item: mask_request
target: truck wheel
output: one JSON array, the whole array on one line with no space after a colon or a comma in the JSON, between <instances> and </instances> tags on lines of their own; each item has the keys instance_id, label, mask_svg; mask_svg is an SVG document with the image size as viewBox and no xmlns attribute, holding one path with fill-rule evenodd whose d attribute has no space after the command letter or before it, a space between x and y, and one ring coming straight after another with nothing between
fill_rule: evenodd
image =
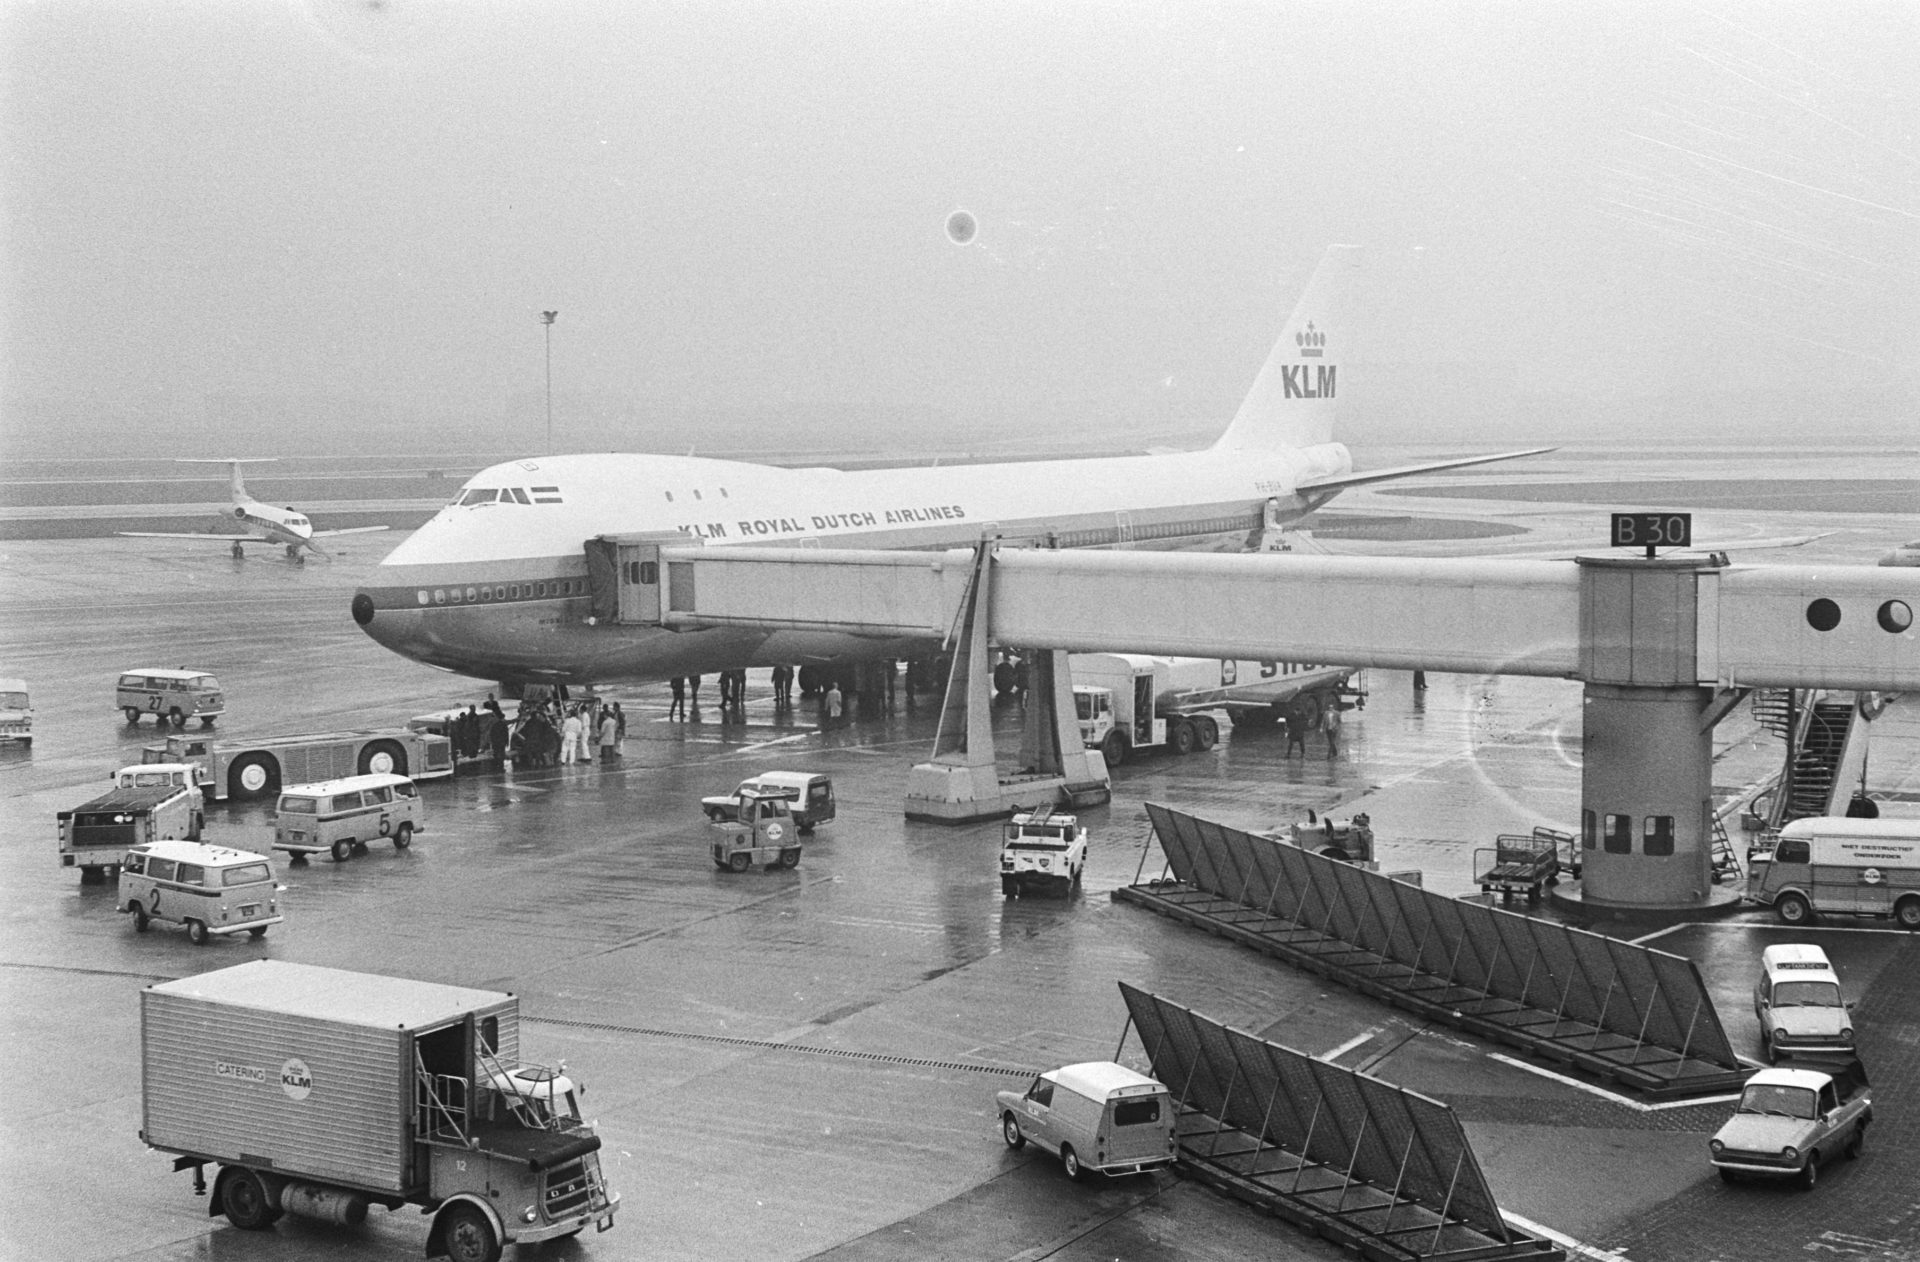
<instances>
[{"instance_id":1,"label":"truck wheel","mask_svg":"<svg viewBox=\"0 0 1920 1262\"><path fill-rule=\"evenodd\" d=\"M198 946L203 946L207 944L210 938L210 934L205 923L199 920L189 919L186 923L187 936L192 944Z\"/></svg>"},{"instance_id":2,"label":"truck wheel","mask_svg":"<svg viewBox=\"0 0 1920 1262\"><path fill-rule=\"evenodd\" d=\"M228 1167L224 1170L221 1186L221 1206L229 1221L237 1228L250 1231L267 1230L281 1213L274 1208L260 1179L253 1171L242 1167Z\"/></svg>"},{"instance_id":3,"label":"truck wheel","mask_svg":"<svg viewBox=\"0 0 1920 1262\"><path fill-rule=\"evenodd\" d=\"M1781 896L1776 903L1775 908L1777 916L1782 922L1792 925L1804 925L1813 919L1812 909L1806 898L1798 893L1789 892Z\"/></svg>"},{"instance_id":4,"label":"truck wheel","mask_svg":"<svg viewBox=\"0 0 1920 1262\"><path fill-rule=\"evenodd\" d=\"M1201 752L1209 751L1215 747L1218 741L1219 731L1217 722L1211 716L1201 716L1197 721L1197 744Z\"/></svg>"},{"instance_id":5,"label":"truck wheel","mask_svg":"<svg viewBox=\"0 0 1920 1262\"><path fill-rule=\"evenodd\" d=\"M184 713L177 707L172 707L167 713L167 719L176 730L184 729L186 720Z\"/></svg>"},{"instance_id":6,"label":"truck wheel","mask_svg":"<svg viewBox=\"0 0 1920 1262\"><path fill-rule=\"evenodd\" d=\"M398 743L390 740L382 740L369 743L360 753L358 764L360 774L385 774L406 775L408 766L405 751Z\"/></svg>"},{"instance_id":7,"label":"truck wheel","mask_svg":"<svg viewBox=\"0 0 1920 1262\"><path fill-rule=\"evenodd\" d=\"M353 845L351 839L336 839L331 846L331 857L337 863L344 862L348 860L352 853Z\"/></svg>"},{"instance_id":8,"label":"truck wheel","mask_svg":"<svg viewBox=\"0 0 1920 1262\"><path fill-rule=\"evenodd\" d=\"M1894 919L1899 926L1910 931L1920 930L1920 898L1908 897L1901 900L1896 906L1893 913Z\"/></svg>"},{"instance_id":9,"label":"truck wheel","mask_svg":"<svg viewBox=\"0 0 1920 1262\"><path fill-rule=\"evenodd\" d=\"M497 1262L501 1255L501 1243L486 1216L473 1206L462 1203L450 1207L445 1213L442 1241L448 1256L455 1262Z\"/></svg>"},{"instance_id":10,"label":"truck wheel","mask_svg":"<svg viewBox=\"0 0 1920 1262\"><path fill-rule=\"evenodd\" d=\"M1001 891L1004 897L1014 897L1017 893L1017 885L1015 879L1009 876L1001 876Z\"/></svg>"},{"instance_id":11,"label":"truck wheel","mask_svg":"<svg viewBox=\"0 0 1920 1262\"><path fill-rule=\"evenodd\" d=\"M280 786L280 775L277 763L268 755L260 753L247 753L236 759L229 770L229 796L235 799L245 799L277 793Z\"/></svg>"},{"instance_id":12,"label":"truck wheel","mask_svg":"<svg viewBox=\"0 0 1920 1262\"><path fill-rule=\"evenodd\" d=\"M1125 737L1117 731L1109 733L1102 741L1100 748L1104 761L1109 768L1119 767L1125 763L1129 750L1128 743Z\"/></svg>"},{"instance_id":13,"label":"truck wheel","mask_svg":"<svg viewBox=\"0 0 1920 1262\"><path fill-rule=\"evenodd\" d=\"M798 847L782 849L779 858L780 867L791 869L797 867L800 861L802 850Z\"/></svg>"},{"instance_id":14,"label":"truck wheel","mask_svg":"<svg viewBox=\"0 0 1920 1262\"><path fill-rule=\"evenodd\" d=\"M729 870L735 873L745 873L751 867L751 855L745 851L733 852L729 857L727 865Z\"/></svg>"},{"instance_id":15,"label":"truck wheel","mask_svg":"<svg viewBox=\"0 0 1920 1262\"><path fill-rule=\"evenodd\" d=\"M1017 1118L1009 1111L1003 1114L1002 1132L1005 1143L1010 1149L1018 1151L1026 1145L1026 1139L1020 1128Z\"/></svg>"},{"instance_id":16,"label":"truck wheel","mask_svg":"<svg viewBox=\"0 0 1920 1262\"><path fill-rule=\"evenodd\" d=\"M1175 753L1182 756L1194 753L1199 740L1193 724L1185 719L1176 719L1173 724L1169 736L1169 744Z\"/></svg>"},{"instance_id":17,"label":"truck wheel","mask_svg":"<svg viewBox=\"0 0 1920 1262\"><path fill-rule=\"evenodd\" d=\"M138 707L124 707L123 712L129 725L137 725L142 713Z\"/></svg>"},{"instance_id":18,"label":"truck wheel","mask_svg":"<svg viewBox=\"0 0 1920 1262\"><path fill-rule=\"evenodd\" d=\"M1085 1172L1076 1153L1071 1145L1063 1144L1060 1150L1060 1154L1064 1170L1070 1179L1076 1181L1083 1181L1085 1177Z\"/></svg>"},{"instance_id":19,"label":"truck wheel","mask_svg":"<svg viewBox=\"0 0 1920 1262\"><path fill-rule=\"evenodd\" d=\"M136 900L130 903L127 910L132 915L134 928L137 933L146 933L150 927L150 919L147 909L142 902Z\"/></svg>"},{"instance_id":20,"label":"truck wheel","mask_svg":"<svg viewBox=\"0 0 1920 1262\"><path fill-rule=\"evenodd\" d=\"M414 828L412 822L404 821L396 828L392 838L396 850L404 850L410 847Z\"/></svg>"}]
</instances>

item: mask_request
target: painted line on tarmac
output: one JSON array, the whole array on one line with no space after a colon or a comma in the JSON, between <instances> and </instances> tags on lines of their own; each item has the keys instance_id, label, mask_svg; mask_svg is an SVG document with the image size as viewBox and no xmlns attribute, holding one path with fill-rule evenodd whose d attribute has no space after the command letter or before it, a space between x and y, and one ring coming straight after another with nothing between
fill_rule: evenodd
<instances>
[{"instance_id":1,"label":"painted line on tarmac","mask_svg":"<svg viewBox=\"0 0 1920 1262\"><path fill-rule=\"evenodd\" d=\"M1742 1097L1737 1093L1652 1103L1641 1102L1597 1086L1500 1053L1488 1053L1489 1058L1525 1071L1590 1093L1636 1111L1649 1113L1696 1106L1737 1101Z\"/></svg>"},{"instance_id":2,"label":"painted line on tarmac","mask_svg":"<svg viewBox=\"0 0 1920 1262\"><path fill-rule=\"evenodd\" d=\"M1626 1262L1626 1255L1621 1252L1602 1250L1528 1219L1511 1211L1501 1210L1502 1218L1523 1230L1546 1239L1573 1255L1595 1262Z\"/></svg>"},{"instance_id":3,"label":"painted line on tarmac","mask_svg":"<svg viewBox=\"0 0 1920 1262\"><path fill-rule=\"evenodd\" d=\"M807 731L739 747L738 753L749 753L796 741L811 739L820 734L816 731Z\"/></svg>"},{"instance_id":4,"label":"painted line on tarmac","mask_svg":"<svg viewBox=\"0 0 1920 1262\"><path fill-rule=\"evenodd\" d=\"M1838 926L1823 924L1793 926L1777 923L1763 923L1759 924L1717 920L1689 922L1667 927L1628 941L1630 945L1642 945L1661 936L1684 929L1734 930L1745 932L1768 931L1800 934L1813 933L1842 933L1905 936L1910 932L1891 925L1884 927L1854 926Z\"/></svg>"},{"instance_id":5,"label":"painted line on tarmac","mask_svg":"<svg viewBox=\"0 0 1920 1262\"><path fill-rule=\"evenodd\" d=\"M1329 1063L1337 1061L1339 1057L1368 1042L1381 1032L1384 1027L1373 1027L1320 1055L1316 1058Z\"/></svg>"}]
</instances>

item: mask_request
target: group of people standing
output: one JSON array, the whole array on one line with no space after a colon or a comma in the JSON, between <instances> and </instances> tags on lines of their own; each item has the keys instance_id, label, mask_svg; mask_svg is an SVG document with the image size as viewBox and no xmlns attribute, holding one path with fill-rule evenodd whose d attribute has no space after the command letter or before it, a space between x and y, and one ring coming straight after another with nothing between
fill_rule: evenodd
<instances>
[{"instance_id":1,"label":"group of people standing","mask_svg":"<svg viewBox=\"0 0 1920 1262\"><path fill-rule=\"evenodd\" d=\"M1280 721L1285 734L1286 744L1284 757L1291 758L1297 747L1303 759L1306 755L1305 739L1310 725L1300 716L1283 716ZM1326 743L1328 760L1332 760L1338 756L1338 735L1342 720L1338 705L1329 705L1321 716L1320 729Z\"/></svg>"},{"instance_id":2,"label":"group of people standing","mask_svg":"<svg viewBox=\"0 0 1920 1262\"><path fill-rule=\"evenodd\" d=\"M602 761L609 761L621 755L625 731L625 719L618 702L600 707L590 700L567 707L561 726L560 763L591 763L593 759L591 746L597 741Z\"/></svg>"},{"instance_id":3,"label":"group of people standing","mask_svg":"<svg viewBox=\"0 0 1920 1262\"><path fill-rule=\"evenodd\" d=\"M517 767L593 762L593 745L597 743L603 760L621 757L626 731L626 719L620 703L600 704L591 699L571 703L557 696L522 701L515 716L509 719L493 694L481 706L470 706L451 721L449 733L457 758L473 758L489 752L496 766L504 767L510 752Z\"/></svg>"},{"instance_id":4,"label":"group of people standing","mask_svg":"<svg viewBox=\"0 0 1920 1262\"><path fill-rule=\"evenodd\" d=\"M696 675L689 677L674 677L669 682L671 697L667 718L685 720L700 714L699 693L703 677ZM739 669L720 673L720 705L722 716L743 718L746 698L746 670ZM809 695L818 695L822 726L834 726L845 716L845 699L837 680L828 677L823 687L816 686ZM770 673L775 713L789 712L793 708L794 686L798 671L790 665L775 665Z\"/></svg>"}]
</instances>

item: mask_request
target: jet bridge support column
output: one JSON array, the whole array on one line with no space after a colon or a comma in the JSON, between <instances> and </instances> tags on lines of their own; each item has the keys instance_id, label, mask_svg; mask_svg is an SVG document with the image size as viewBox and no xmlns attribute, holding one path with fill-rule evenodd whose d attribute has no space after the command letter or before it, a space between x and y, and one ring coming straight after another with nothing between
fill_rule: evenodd
<instances>
[{"instance_id":1,"label":"jet bridge support column","mask_svg":"<svg viewBox=\"0 0 1920 1262\"><path fill-rule=\"evenodd\" d=\"M957 640L931 762L912 767L904 810L909 819L958 823L998 817L1021 807L1038 806L1063 797L1079 805L1106 800L1108 777L1101 754L1081 748L1064 653L1043 654L1044 668L1029 691L1027 727L1029 739L1021 772L1005 780L998 773L992 730L992 675L990 663L990 606L995 542L988 540L978 545L958 621Z\"/></svg>"},{"instance_id":2,"label":"jet bridge support column","mask_svg":"<svg viewBox=\"0 0 1920 1262\"><path fill-rule=\"evenodd\" d=\"M1584 679L1581 837L1582 881L1576 904L1584 908L1631 911L1702 910L1727 904L1732 896L1712 884L1712 728L1729 707L1717 703L1714 689L1701 685L1700 627L1718 615L1719 564L1694 558L1581 557L1581 673Z\"/></svg>"}]
</instances>

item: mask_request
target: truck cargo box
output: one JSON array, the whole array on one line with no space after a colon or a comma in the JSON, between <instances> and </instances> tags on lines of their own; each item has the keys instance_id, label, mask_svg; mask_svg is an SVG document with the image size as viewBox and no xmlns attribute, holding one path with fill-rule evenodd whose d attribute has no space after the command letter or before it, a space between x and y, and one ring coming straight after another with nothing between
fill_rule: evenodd
<instances>
[{"instance_id":1,"label":"truck cargo box","mask_svg":"<svg viewBox=\"0 0 1920 1262\"><path fill-rule=\"evenodd\" d=\"M415 1162L415 1056L432 1062L472 1056L466 1042L469 1016L478 1035L510 1065L518 1056L517 999L509 994L269 960L257 961L149 987L142 994L142 1139L156 1149L389 1194L407 1194L427 1183L428 1170Z\"/></svg>"}]
</instances>

